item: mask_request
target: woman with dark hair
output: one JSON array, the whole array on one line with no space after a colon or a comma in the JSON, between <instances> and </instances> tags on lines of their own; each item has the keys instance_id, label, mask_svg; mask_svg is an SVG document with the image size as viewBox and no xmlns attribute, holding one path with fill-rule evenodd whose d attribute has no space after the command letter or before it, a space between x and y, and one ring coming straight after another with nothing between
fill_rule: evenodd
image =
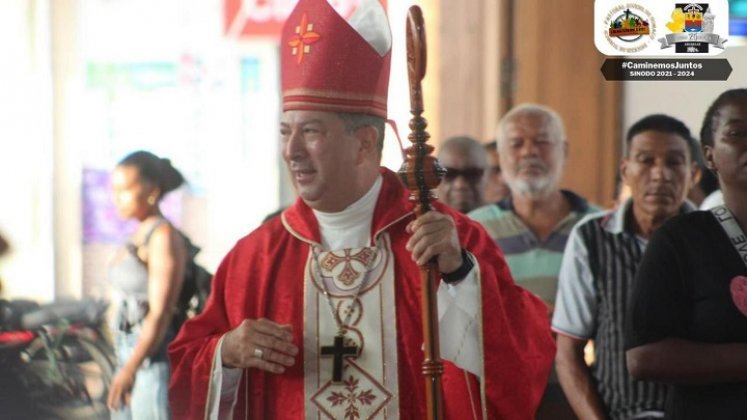
<instances>
[{"instance_id":1,"label":"woman with dark hair","mask_svg":"<svg viewBox=\"0 0 747 420\"><path fill-rule=\"evenodd\" d=\"M701 132L701 138L706 166L717 174L725 203L708 211L697 211L671 219L654 234L648 245L637 273L626 328L627 368L635 378L672 383L666 407L666 419L744 419L747 414L747 236L744 231L747 226L747 89L734 89L722 93L706 112Z\"/></svg>"},{"instance_id":2,"label":"woman with dark hair","mask_svg":"<svg viewBox=\"0 0 747 420\"><path fill-rule=\"evenodd\" d=\"M124 219L136 220L138 225L132 237L113 257L109 270L115 308L114 343L117 351L118 369L110 388L108 404L113 411L112 418L123 419L169 419L168 394L169 368L166 355L166 347L175 334L171 322L184 277L188 251L183 235L161 214L159 204L164 195L184 184L184 177L168 161L146 151L137 151L122 159L112 173L113 196L119 215Z\"/></svg>"}]
</instances>

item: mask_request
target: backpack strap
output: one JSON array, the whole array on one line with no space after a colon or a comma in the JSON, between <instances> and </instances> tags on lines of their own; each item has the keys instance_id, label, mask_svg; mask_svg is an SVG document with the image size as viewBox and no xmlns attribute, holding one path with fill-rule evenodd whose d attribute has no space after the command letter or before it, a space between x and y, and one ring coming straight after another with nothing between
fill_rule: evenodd
<instances>
[{"instance_id":1,"label":"backpack strap","mask_svg":"<svg viewBox=\"0 0 747 420\"><path fill-rule=\"evenodd\" d=\"M159 218L153 223L145 234L142 240L139 245L134 243L135 242L130 242L127 246L137 259L141 261L144 265L146 262L140 257L139 253L140 249L147 246L152 235L156 229L160 226L165 223L170 223L164 218Z\"/></svg>"},{"instance_id":2,"label":"backpack strap","mask_svg":"<svg viewBox=\"0 0 747 420\"><path fill-rule=\"evenodd\" d=\"M139 246L137 247L139 248L147 245L148 244L151 237L155 230L160 226L165 223L170 223L164 218L159 218L159 219L152 223L151 227L149 229L145 234L143 240Z\"/></svg>"}]
</instances>

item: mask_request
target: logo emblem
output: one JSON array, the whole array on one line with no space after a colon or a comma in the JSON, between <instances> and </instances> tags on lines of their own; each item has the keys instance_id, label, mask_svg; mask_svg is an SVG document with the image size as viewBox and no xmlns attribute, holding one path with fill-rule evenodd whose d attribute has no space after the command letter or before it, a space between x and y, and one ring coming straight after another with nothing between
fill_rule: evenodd
<instances>
[{"instance_id":1,"label":"logo emblem","mask_svg":"<svg viewBox=\"0 0 747 420\"><path fill-rule=\"evenodd\" d=\"M639 56L680 57L685 53L695 53L708 56L721 54L725 40L717 34L724 36L729 33L729 0L702 0L708 3L687 3L682 0L667 1L659 0L594 0L594 44L598 51L607 56Z\"/></svg>"},{"instance_id":2,"label":"logo emblem","mask_svg":"<svg viewBox=\"0 0 747 420\"><path fill-rule=\"evenodd\" d=\"M611 21L608 33L610 37L617 37L626 42L634 42L639 39L643 35L647 35L651 34L649 21L642 18L634 13L628 8L621 14Z\"/></svg>"},{"instance_id":3,"label":"logo emblem","mask_svg":"<svg viewBox=\"0 0 747 420\"><path fill-rule=\"evenodd\" d=\"M689 4L683 7L685 18L685 32L701 32L703 24L703 6L696 4Z\"/></svg>"},{"instance_id":4,"label":"logo emblem","mask_svg":"<svg viewBox=\"0 0 747 420\"><path fill-rule=\"evenodd\" d=\"M633 54L641 51L646 48L654 38L655 28L655 20L652 13L645 7L636 3L627 3L613 7L606 15L605 21L607 29L604 34L608 44L618 51L624 54Z\"/></svg>"},{"instance_id":5,"label":"logo emblem","mask_svg":"<svg viewBox=\"0 0 747 420\"><path fill-rule=\"evenodd\" d=\"M675 46L675 53L704 54L709 52L709 45L722 49L724 48L723 43L727 41L714 33L716 15L711 10L709 3L676 3L671 15L672 20L665 25L672 33L658 40L661 44L661 49L669 48Z\"/></svg>"}]
</instances>

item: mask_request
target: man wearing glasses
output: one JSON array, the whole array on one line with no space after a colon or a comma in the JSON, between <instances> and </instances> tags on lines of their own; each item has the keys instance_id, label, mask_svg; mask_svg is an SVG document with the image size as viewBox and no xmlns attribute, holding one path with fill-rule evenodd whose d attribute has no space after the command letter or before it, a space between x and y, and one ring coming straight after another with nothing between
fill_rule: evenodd
<instances>
[{"instance_id":1,"label":"man wearing glasses","mask_svg":"<svg viewBox=\"0 0 747 420\"><path fill-rule=\"evenodd\" d=\"M482 145L475 139L465 136L450 137L441 145L437 156L440 163L447 171L437 190L438 198L451 207L463 213L467 213L483 204L484 176L487 165L486 153Z\"/></svg>"},{"instance_id":2,"label":"man wearing glasses","mask_svg":"<svg viewBox=\"0 0 747 420\"><path fill-rule=\"evenodd\" d=\"M559 185L567 154L567 144L563 122L555 111L547 107L535 104L522 104L509 111L498 124L496 138L499 157L504 178L510 189L510 195L501 201L481 207L470 212L469 216L481 223L504 252L507 262L516 282L542 298L551 312L554 307L561 261L565 245L572 227L585 215L600 210L573 192L559 189ZM559 385L556 375L553 371L536 419L548 418L559 419L574 417Z\"/></svg>"}]
</instances>

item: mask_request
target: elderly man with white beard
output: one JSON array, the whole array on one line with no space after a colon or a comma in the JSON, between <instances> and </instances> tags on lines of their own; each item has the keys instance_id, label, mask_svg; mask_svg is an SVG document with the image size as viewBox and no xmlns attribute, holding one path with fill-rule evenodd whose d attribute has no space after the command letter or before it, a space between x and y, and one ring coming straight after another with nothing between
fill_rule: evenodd
<instances>
[{"instance_id":1,"label":"elderly man with white beard","mask_svg":"<svg viewBox=\"0 0 747 420\"><path fill-rule=\"evenodd\" d=\"M599 210L577 194L558 188L568 151L563 121L555 111L545 106L534 104L522 104L509 111L498 124L496 135L499 156L504 178L512 193L505 199L473 210L469 216L481 223L504 252L510 269L517 283L535 293L547 304L551 312L554 307L561 261L566 242L573 226L586 215ZM574 418L553 371L536 418Z\"/></svg>"}]
</instances>

